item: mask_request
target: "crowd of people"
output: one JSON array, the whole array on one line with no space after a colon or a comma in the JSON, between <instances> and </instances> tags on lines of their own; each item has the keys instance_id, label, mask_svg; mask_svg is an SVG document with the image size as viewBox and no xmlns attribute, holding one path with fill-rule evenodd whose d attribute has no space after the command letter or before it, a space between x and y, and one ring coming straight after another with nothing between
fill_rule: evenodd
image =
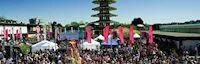
<instances>
[{"instance_id":1,"label":"crowd of people","mask_svg":"<svg viewBox=\"0 0 200 64\"><path fill-rule=\"evenodd\" d=\"M198 59L191 58L186 54L180 57L175 51L171 50L171 52L170 53L166 52L164 52L160 50L153 45L154 46L149 46L143 45L137 49L133 47L123 46L124 47L112 48L108 48L100 49L99 51L83 50L82 51L81 57L86 61L86 64L118 64L152 64L179 64L177 63L186 64L196 64L200 63L196 60Z\"/></svg>"},{"instance_id":2,"label":"crowd of people","mask_svg":"<svg viewBox=\"0 0 200 64\"><path fill-rule=\"evenodd\" d=\"M200 59L193 58L189 58L189 55L187 55L187 52L180 56L181 55L177 54L174 50L169 51L171 52L162 51L158 49L156 44L154 45L148 45L142 44L142 45L138 47L132 46L123 46L119 45L118 47L112 47L114 48L108 47L106 47L100 48L96 50L83 50L80 48L68 47L64 50L58 50L56 51L52 50L48 50L48 49L35 52L31 52L28 54L19 53L15 54L13 58L5 58L4 55L6 55L2 49L0 52L0 57L1 61L0 64L12 63L21 64L77 64L72 61L78 61L73 59L75 58L71 55L73 54L71 49L72 49L76 50L79 55L78 57L82 58L80 63L85 64L152 64L179 64L177 63L186 64L198 64L200 63L198 60Z\"/></svg>"}]
</instances>

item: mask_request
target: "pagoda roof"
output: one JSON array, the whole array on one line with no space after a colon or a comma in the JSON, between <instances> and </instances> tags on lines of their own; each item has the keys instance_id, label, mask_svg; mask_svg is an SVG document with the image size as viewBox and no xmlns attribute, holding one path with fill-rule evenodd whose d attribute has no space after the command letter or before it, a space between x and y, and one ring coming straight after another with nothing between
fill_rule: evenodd
<instances>
[{"instance_id":1,"label":"pagoda roof","mask_svg":"<svg viewBox=\"0 0 200 64\"><path fill-rule=\"evenodd\" d=\"M111 6L107 7L97 7L92 9L92 10L99 11L101 9L106 9L113 10L117 10L117 8L113 7L109 7Z\"/></svg>"},{"instance_id":2,"label":"pagoda roof","mask_svg":"<svg viewBox=\"0 0 200 64\"><path fill-rule=\"evenodd\" d=\"M91 3L97 4L101 4L99 3L102 1L108 2L108 4L116 3L116 1L114 0L95 0Z\"/></svg>"},{"instance_id":3,"label":"pagoda roof","mask_svg":"<svg viewBox=\"0 0 200 64\"><path fill-rule=\"evenodd\" d=\"M98 21L100 20L92 22L91 21L92 25L94 23L118 23L118 22L111 20L110 20Z\"/></svg>"},{"instance_id":4,"label":"pagoda roof","mask_svg":"<svg viewBox=\"0 0 200 64\"><path fill-rule=\"evenodd\" d=\"M103 16L116 17L118 15L109 13L108 14L104 14L98 13L99 14L92 15L92 17L96 17Z\"/></svg>"}]
</instances>

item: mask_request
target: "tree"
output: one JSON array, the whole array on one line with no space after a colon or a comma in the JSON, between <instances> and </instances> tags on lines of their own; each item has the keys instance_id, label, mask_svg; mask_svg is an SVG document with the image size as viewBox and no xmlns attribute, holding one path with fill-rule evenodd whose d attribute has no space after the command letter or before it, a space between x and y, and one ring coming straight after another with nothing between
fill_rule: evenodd
<instances>
[{"instance_id":1,"label":"tree","mask_svg":"<svg viewBox=\"0 0 200 64\"><path fill-rule=\"evenodd\" d=\"M78 28L80 24L76 22L71 22L71 27L74 27L76 30Z\"/></svg>"},{"instance_id":2,"label":"tree","mask_svg":"<svg viewBox=\"0 0 200 64\"><path fill-rule=\"evenodd\" d=\"M70 30L70 25L68 24L66 24L65 27L67 30Z\"/></svg>"},{"instance_id":3,"label":"tree","mask_svg":"<svg viewBox=\"0 0 200 64\"><path fill-rule=\"evenodd\" d=\"M6 18L2 16L0 16L0 21L7 19Z\"/></svg>"},{"instance_id":4,"label":"tree","mask_svg":"<svg viewBox=\"0 0 200 64\"><path fill-rule=\"evenodd\" d=\"M0 16L0 22L3 22L7 19L2 16Z\"/></svg>"},{"instance_id":5,"label":"tree","mask_svg":"<svg viewBox=\"0 0 200 64\"><path fill-rule=\"evenodd\" d=\"M140 18L134 18L134 19L131 24L135 25L136 26L139 24L144 24L142 19Z\"/></svg>"}]
</instances>

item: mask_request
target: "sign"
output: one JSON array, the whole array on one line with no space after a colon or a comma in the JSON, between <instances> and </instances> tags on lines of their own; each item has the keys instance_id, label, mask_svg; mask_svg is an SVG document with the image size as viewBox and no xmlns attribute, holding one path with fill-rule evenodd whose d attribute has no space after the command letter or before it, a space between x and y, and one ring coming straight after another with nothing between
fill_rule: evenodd
<instances>
[{"instance_id":1,"label":"sign","mask_svg":"<svg viewBox=\"0 0 200 64\"><path fill-rule=\"evenodd\" d=\"M64 39L71 40L79 40L80 37L81 39L81 34L82 34L84 33L74 30L74 32L69 31L65 32L62 32L60 35L61 40L66 40Z\"/></svg>"}]
</instances>

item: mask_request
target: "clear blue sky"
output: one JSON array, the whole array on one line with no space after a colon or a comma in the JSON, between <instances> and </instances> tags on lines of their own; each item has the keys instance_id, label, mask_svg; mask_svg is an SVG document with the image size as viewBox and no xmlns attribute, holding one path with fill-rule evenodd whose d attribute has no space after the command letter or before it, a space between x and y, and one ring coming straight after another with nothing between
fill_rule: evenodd
<instances>
[{"instance_id":1,"label":"clear blue sky","mask_svg":"<svg viewBox=\"0 0 200 64\"><path fill-rule=\"evenodd\" d=\"M40 18L47 22L53 21L57 21L59 23L65 24L69 23L73 21L78 21L89 22L96 21L98 18L91 17L92 13L93 14L99 13L95 11L90 10L93 8L98 6L99 5L91 4L92 0L0 0L0 16L3 16L9 19L12 19L28 23L29 18L36 18L34 17ZM182 22L191 20L195 20L200 19L200 9L199 4L200 0L117 0L117 3L110 5L119 9L115 11L110 12L118 15L119 16L111 19L122 23L131 23L132 19L134 18L141 17L147 24L160 23L178 22Z\"/></svg>"}]
</instances>

